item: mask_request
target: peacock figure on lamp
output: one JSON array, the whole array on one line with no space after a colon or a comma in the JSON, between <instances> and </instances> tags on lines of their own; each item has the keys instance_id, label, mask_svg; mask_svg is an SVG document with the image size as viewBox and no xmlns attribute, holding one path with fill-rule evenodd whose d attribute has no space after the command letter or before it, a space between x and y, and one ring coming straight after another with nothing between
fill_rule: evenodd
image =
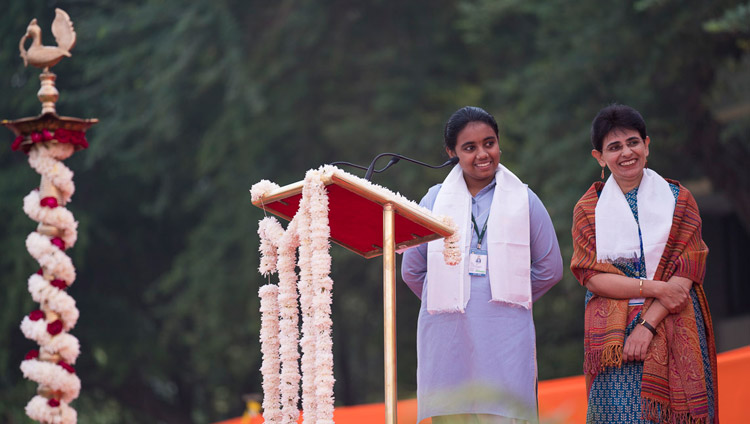
<instances>
[{"instance_id":1,"label":"peacock figure on lamp","mask_svg":"<svg viewBox=\"0 0 750 424\"><path fill-rule=\"evenodd\" d=\"M38 383L37 395L28 402L25 409L28 416L41 423L72 424L77 422L77 412L68 404L79 396L81 383L73 366L80 352L79 340L68 332L75 326L79 315L75 300L66 292L76 279L76 271L66 251L75 245L77 237L77 222L66 206L74 193L73 172L61 162L77 151L88 147L85 132L99 120L58 116L54 105L60 96L55 86L56 76L49 69L65 57L69 57L76 41L76 34L69 16L62 9L56 9L56 16L52 25L52 32L57 42L55 47L41 45L41 29L34 18L19 43L20 54L25 64L44 69L40 75L41 87L37 95L43 109L39 116L0 122L17 135L10 148L14 151L21 151L28 155L29 165L42 176L40 186L32 190L23 200L23 211L39 225L25 240L28 253L38 261L40 268L28 278L28 289L33 299L40 306L22 319L21 329L25 336L40 346L28 352L20 367L25 377ZM30 48L24 48L28 38L32 39Z\"/></svg>"}]
</instances>

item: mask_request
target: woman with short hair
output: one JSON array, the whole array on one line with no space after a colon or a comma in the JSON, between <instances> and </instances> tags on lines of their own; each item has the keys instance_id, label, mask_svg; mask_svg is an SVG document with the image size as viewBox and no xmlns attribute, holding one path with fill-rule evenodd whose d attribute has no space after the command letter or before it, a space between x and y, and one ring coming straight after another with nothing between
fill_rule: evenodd
<instances>
[{"instance_id":1,"label":"woman with short hair","mask_svg":"<svg viewBox=\"0 0 750 424\"><path fill-rule=\"evenodd\" d=\"M710 313L703 286L708 249L701 237L701 220L695 200L689 191L677 181L663 178L646 166L651 141L647 134L645 122L639 113L631 107L616 104L603 108L593 120L591 129L592 155L602 168L602 180L606 167L612 172L606 182L595 182L575 205L572 231L574 248L571 269L579 282L587 288L585 315L584 366L588 392L587 423L718 423L718 410L716 354Z\"/></svg>"}]
</instances>

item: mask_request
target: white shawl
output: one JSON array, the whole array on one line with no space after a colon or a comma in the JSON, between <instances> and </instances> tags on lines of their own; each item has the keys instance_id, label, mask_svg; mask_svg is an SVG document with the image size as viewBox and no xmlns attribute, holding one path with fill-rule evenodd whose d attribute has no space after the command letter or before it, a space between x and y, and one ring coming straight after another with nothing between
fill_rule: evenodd
<instances>
[{"instance_id":1,"label":"white shawl","mask_svg":"<svg viewBox=\"0 0 750 424\"><path fill-rule=\"evenodd\" d=\"M640 243L638 229L640 225L646 269L645 278L652 279L658 266L670 232L675 206L675 199L668 182L651 169L644 169L643 176L637 193L638 223L635 219L620 187L611 175L604 185L595 210L595 218L597 261L612 263L622 260L630 260L641 257Z\"/></svg>"},{"instance_id":2,"label":"white shawl","mask_svg":"<svg viewBox=\"0 0 750 424\"><path fill-rule=\"evenodd\" d=\"M488 219L486 247L488 252L488 273L493 301L531 309L529 208L527 186L503 165L498 165L495 176L496 183ZM472 197L467 188L460 165L456 165L445 179L434 203L433 213L452 217L458 228L463 249L463 259L457 266L446 265L443 258L443 240L428 243L427 299L427 309L429 313L453 312L464 312L470 296L471 277L468 273L467 260L470 248L472 225L471 221Z\"/></svg>"}]
</instances>

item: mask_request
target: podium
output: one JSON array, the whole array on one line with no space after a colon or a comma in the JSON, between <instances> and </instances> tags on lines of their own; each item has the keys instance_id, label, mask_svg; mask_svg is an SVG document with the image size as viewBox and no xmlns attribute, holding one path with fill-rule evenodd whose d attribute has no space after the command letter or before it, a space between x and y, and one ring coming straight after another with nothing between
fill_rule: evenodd
<instances>
[{"instance_id":1,"label":"podium","mask_svg":"<svg viewBox=\"0 0 750 424\"><path fill-rule=\"evenodd\" d=\"M385 424L396 424L397 383L396 378L396 350L395 253L424 243L451 235L453 231L425 209L421 208L404 198L369 182L338 169L323 178L329 201L330 240L368 259L383 255L384 356L385 398ZM254 201L254 205L287 220L293 219L299 207L304 182L300 181L277 189Z\"/></svg>"}]
</instances>

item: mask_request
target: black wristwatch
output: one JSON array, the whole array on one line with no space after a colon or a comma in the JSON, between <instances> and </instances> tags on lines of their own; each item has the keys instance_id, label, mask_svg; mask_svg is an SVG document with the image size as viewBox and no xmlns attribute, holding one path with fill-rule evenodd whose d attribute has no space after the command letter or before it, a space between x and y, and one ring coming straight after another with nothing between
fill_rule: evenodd
<instances>
[{"instance_id":1,"label":"black wristwatch","mask_svg":"<svg viewBox=\"0 0 750 424\"><path fill-rule=\"evenodd\" d=\"M643 318L641 318L638 323L638 324L642 325L646 328L654 335L658 334L657 333L655 328Z\"/></svg>"}]
</instances>

